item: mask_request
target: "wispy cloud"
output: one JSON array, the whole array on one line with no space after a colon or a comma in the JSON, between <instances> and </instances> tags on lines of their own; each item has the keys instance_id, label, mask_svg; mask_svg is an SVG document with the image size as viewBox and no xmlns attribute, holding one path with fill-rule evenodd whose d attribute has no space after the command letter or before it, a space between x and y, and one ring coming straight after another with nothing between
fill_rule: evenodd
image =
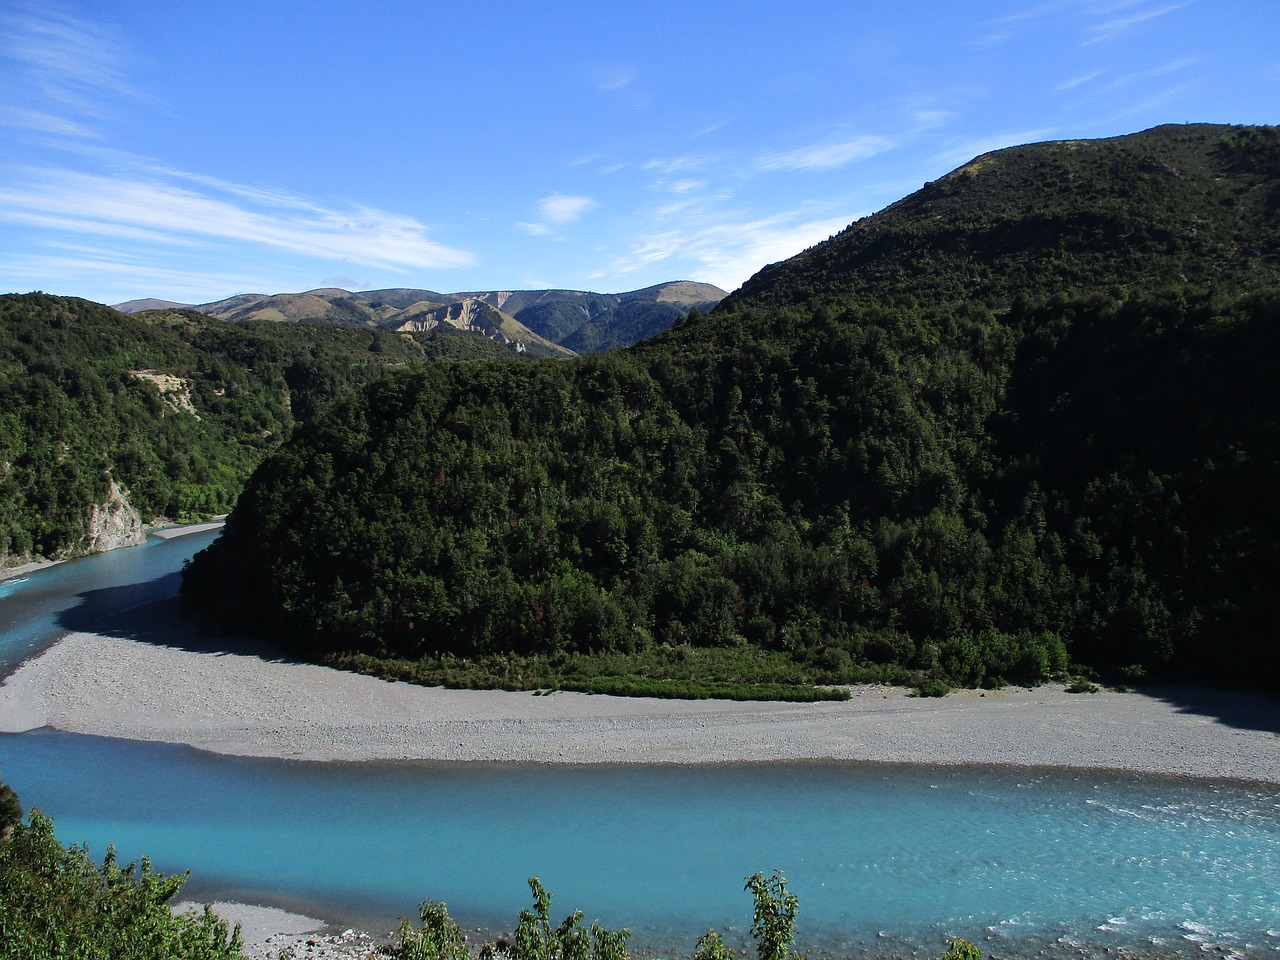
<instances>
[{"instance_id":1,"label":"wispy cloud","mask_svg":"<svg viewBox=\"0 0 1280 960\"><path fill-rule=\"evenodd\" d=\"M218 240L257 244L324 259L342 260L387 269L458 267L474 263L474 255L430 240L426 227L415 219L362 206L339 210L277 194L191 176L184 182L133 177L117 178L56 168L29 174L26 180L0 189L0 220L38 225L75 235L104 235L156 242L185 243Z\"/></svg>"},{"instance_id":2,"label":"wispy cloud","mask_svg":"<svg viewBox=\"0 0 1280 960\"><path fill-rule=\"evenodd\" d=\"M1064 9L1078 6L1080 0L1050 0L1049 2L1037 4L987 21L980 25L987 32L975 38L963 42L966 47L989 47L1001 45L1015 39L1022 28L1058 13Z\"/></svg>"},{"instance_id":3,"label":"wispy cloud","mask_svg":"<svg viewBox=\"0 0 1280 960\"><path fill-rule=\"evenodd\" d=\"M516 225L531 236L551 236L554 232L553 228L545 223L529 221L520 221Z\"/></svg>"},{"instance_id":4,"label":"wispy cloud","mask_svg":"<svg viewBox=\"0 0 1280 960\"><path fill-rule=\"evenodd\" d=\"M703 188L706 184L702 181L696 180L680 180L668 185L670 192L679 195L687 194L693 191Z\"/></svg>"},{"instance_id":5,"label":"wispy cloud","mask_svg":"<svg viewBox=\"0 0 1280 960\"><path fill-rule=\"evenodd\" d=\"M992 25L1000 26L1009 25L1040 19L1066 9L1071 9L1079 6L1079 0L1048 0L1048 2L1035 4L990 21Z\"/></svg>"},{"instance_id":6,"label":"wispy cloud","mask_svg":"<svg viewBox=\"0 0 1280 960\"><path fill-rule=\"evenodd\" d=\"M655 158L645 162L642 167L644 170L657 171L668 175L690 170L702 170L715 164L716 160L708 154L686 154L677 157L661 158Z\"/></svg>"},{"instance_id":7,"label":"wispy cloud","mask_svg":"<svg viewBox=\"0 0 1280 960\"><path fill-rule=\"evenodd\" d=\"M366 289L369 285L368 281L355 279L347 275L341 274L340 275L328 276L321 280L321 288L328 288L333 287L352 291Z\"/></svg>"},{"instance_id":8,"label":"wispy cloud","mask_svg":"<svg viewBox=\"0 0 1280 960\"><path fill-rule=\"evenodd\" d=\"M1070 78L1057 84L1054 88L1055 92L1065 92L1089 84L1106 74L1106 70L1096 70L1085 74Z\"/></svg>"},{"instance_id":9,"label":"wispy cloud","mask_svg":"<svg viewBox=\"0 0 1280 960\"><path fill-rule=\"evenodd\" d=\"M0 126L77 139L93 139L98 137L99 133L87 125L65 117L46 112L11 106L0 106Z\"/></svg>"},{"instance_id":10,"label":"wispy cloud","mask_svg":"<svg viewBox=\"0 0 1280 960\"><path fill-rule=\"evenodd\" d=\"M954 111L939 109L920 109L911 113L909 118L912 122L911 128L913 132L923 132L943 126L955 119L956 115Z\"/></svg>"},{"instance_id":11,"label":"wispy cloud","mask_svg":"<svg viewBox=\"0 0 1280 960\"><path fill-rule=\"evenodd\" d=\"M716 223L656 230L639 236L630 251L598 275L624 275L670 259L695 263L698 277L729 290L734 289L766 264L788 258L844 229L857 216L806 220L804 211L790 211L769 216L750 219L725 218Z\"/></svg>"},{"instance_id":12,"label":"wispy cloud","mask_svg":"<svg viewBox=\"0 0 1280 960\"><path fill-rule=\"evenodd\" d=\"M618 90L631 85L639 76L639 72L634 68L622 66L612 66L600 69L597 81L597 88L602 92L608 92Z\"/></svg>"},{"instance_id":13,"label":"wispy cloud","mask_svg":"<svg viewBox=\"0 0 1280 960\"><path fill-rule=\"evenodd\" d=\"M1075 91L1082 104L1089 104L1095 111L1104 107L1106 123L1117 123L1131 116L1149 115L1184 97L1198 86L1199 78L1187 72L1200 62L1195 58L1184 58L1146 70L1116 75L1101 71L1084 78L1079 83L1069 86L1061 85L1056 89Z\"/></svg>"},{"instance_id":14,"label":"wispy cloud","mask_svg":"<svg viewBox=\"0 0 1280 960\"><path fill-rule=\"evenodd\" d=\"M1004 30L991 32L975 39L964 41L964 46L975 47L991 47L1000 45L1011 39L1014 35L1012 31Z\"/></svg>"},{"instance_id":15,"label":"wispy cloud","mask_svg":"<svg viewBox=\"0 0 1280 960\"><path fill-rule=\"evenodd\" d=\"M972 46L987 46L1007 42L1026 30L1050 28L1060 30L1083 30L1083 46L1117 40L1139 26L1189 6L1195 0L1181 0L1154 5L1148 0L1048 0L987 21L982 26L989 32L966 44Z\"/></svg>"},{"instance_id":16,"label":"wispy cloud","mask_svg":"<svg viewBox=\"0 0 1280 960\"><path fill-rule=\"evenodd\" d=\"M1115 40L1135 27L1189 6L1189 2L1181 2L1155 7L1149 7L1124 16L1114 17L1095 24L1088 28L1084 45L1088 45Z\"/></svg>"},{"instance_id":17,"label":"wispy cloud","mask_svg":"<svg viewBox=\"0 0 1280 960\"><path fill-rule=\"evenodd\" d=\"M533 236L544 236L553 234L558 226L578 221L587 212L596 206L596 202L590 197L561 194L557 192L543 198L538 204L539 220L532 222L522 222L517 225Z\"/></svg>"},{"instance_id":18,"label":"wispy cloud","mask_svg":"<svg viewBox=\"0 0 1280 960\"><path fill-rule=\"evenodd\" d=\"M589 210L595 206L595 201L585 196L576 196L553 193L539 202L540 218L550 223L559 224L577 221Z\"/></svg>"},{"instance_id":19,"label":"wispy cloud","mask_svg":"<svg viewBox=\"0 0 1280 960\"><path fill-rule=\"evenodd\" d=\"M101 119L108 113L103 104L124 97L138 102L152 99L128 81L124 69L127 47L119 35L103 25L49 11L14 18L0 30L0 49L6 58L18 64L23 75L22 82L32 86L26 95L80 115ZM77 134L83 132L83 127L73 125L56 132ZM29 119L40 120L40 112L32 111ZM50 129L47 121L35 128Z\"/></svg>"},{"instance_id":20,"label":"wispy cloud","mask_svg":"<svg viewBox=\"0 0 1280 960\"><path fill-rule=\"evenodd\" d=\"M1183 58L1151 69L1125 74L1108 83L1104 89L1108 92L1115 92L1135 84L1139 84L1168 75L1180 72L1194 65L1198 61L1193 58Z\"/></svg>"},{"instance_id":21,"label":"wispy cloud","mask_svg":"<svg viewBox=\"0 0 1280 960\"><path fill-rule=\"evenodd\" d=\"M892 149L896 143L884 137L865 135L850 140L812 145L784 152L763 156L758 162L759 169L767 171L784 170L830 170Z\"/></svg>"},{"instance_id":22,"label":"wispy cloud","mask_svg":"<svg viewBox=\"0 0 1280 960\"><path fill-rule=\"evenodd\" d=\"M983 138L953 142L935 155L934 160L938 165L944 165L949 169L957 167L983 154L1008 147L1043 141L1051 138L1055 132L1053 128L1040 128L992 135Z\"/></svg>"},{"instance_id":23,"label":"wispy cloud","mask_svg":"<svg viewBox=\"0 0 1280 960\"><path fill-rule=\"evenodd\" d=\"M59 253L18 256L0 263L0 289L26 293L32 277L40 277L42 283L74 288L119 291L119 300L135 296L140 289L163 289L166 298L191 303L200 303L226 296L228 291L270 290L274 281L259 274L246 272L196 271L179 267L158 266L146 258L131 255L115 247L108 249L74 245L57 246Z\"/></svg>"}]
</instances>

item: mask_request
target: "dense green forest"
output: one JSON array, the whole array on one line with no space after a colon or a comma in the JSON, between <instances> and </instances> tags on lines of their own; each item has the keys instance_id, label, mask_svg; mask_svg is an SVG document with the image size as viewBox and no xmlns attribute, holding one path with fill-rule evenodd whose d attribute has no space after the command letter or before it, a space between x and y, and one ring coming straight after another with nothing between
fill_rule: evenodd
<instances>
[{"instance_id":1,"label":"dense green forest","mask_svg":"<svg viewBox=\"0 0 1280 960\"><path fill-rule=\"evenodd\" d=\"M511 355L489 340L457 334L402 335L328 327L254 323L236 327L194 312L156 311L128 316L88 301L37 294L0 296L0 558L63 557L85 550L90 506L107 501L114 483L144 520L190 520L228 512L258 461L282 442L296 423L308 420L331 399L381 375L389 368L432 359Z\"/></svg>"},{"instance_id":2,"label":"dense green forest","mask_svg":"<svg viewBox=\"0 0 1280 960\"><path fill-rule=\"evenodd\" d=\"M943 180L949 205L905 222L899 213L945 189L936 184L831 242L764 273L718 310L623 352L561 364L447 366L409 371L378 381L301 430L254 477L220 540L191 563L182 588L192 606L262 631L303 656L427 682L648 692L777 695L768 682L799 686L874 679L966 684L1037 683L1077 665L1120 678L1173 677L1255 684L1275 677L1277 509L1270 494L1280 480L1277 255L1280 142L1274 129L1192 126L1113 140L1020 148L987 156ZM890 257L850 257L838 251L861 233L912 239ZM1072 172L1068 190L1046 188L1062 168ZM894 287L883 277L891 261L906 279ZM1101 228L1087 210L1109 210Z\"/></svg>"}]
</instances>

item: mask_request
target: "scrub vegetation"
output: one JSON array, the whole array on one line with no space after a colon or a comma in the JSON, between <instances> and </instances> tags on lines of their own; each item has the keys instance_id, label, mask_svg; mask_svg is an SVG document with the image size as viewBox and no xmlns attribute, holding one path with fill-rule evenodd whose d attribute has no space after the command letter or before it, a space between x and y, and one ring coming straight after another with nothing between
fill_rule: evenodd
<instances>
[{"instance_id":1,"label":"scrub vegetation","mask_svg":"<svg viewBox=\"0 0 1280 960\"><path fill-rule=\"evenodd\" d=\"M52 820L34 809L26 821L17 823L0 843L0 956L7 960L236 960L242 956L239 929L232 930L207 907L201 916L175 916L169 905L186 876L154 873L148 860L121 865L111 847L99 866L82 846L64 847L54 836Z\"/></svg>"}]
</instances>

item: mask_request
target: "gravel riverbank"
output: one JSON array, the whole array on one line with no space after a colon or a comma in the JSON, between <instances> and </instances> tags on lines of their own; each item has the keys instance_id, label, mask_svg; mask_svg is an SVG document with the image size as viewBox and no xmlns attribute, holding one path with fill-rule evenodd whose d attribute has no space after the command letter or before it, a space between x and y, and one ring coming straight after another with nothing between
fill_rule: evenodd
<instances>
[{"instance_id":1,"label":"gravel riverbank","mask_svg":"<svg viewBox=\"0 0 1280 960\"><path fill-rule=\"evenodd\" d=\"M1068 694L1060 685L986 692L958 691L940 699L916 699L900 688L857 687L848 702L802 704L677 701L581 695L446 690L393 683L290 660L253 641L198 634L167 601L131 613L126 626L100 633L73 633L22 666L0 686L0 731L15 732L48 725L66 731L185 744L227 754L320 760L420 759L560 763L699 763L818 759L956 764L1011 764L1111 768L1167 774L1280 782L1280 703L1258 696L1175 687L1131 693Z\"/></svg>"}]
</instances>

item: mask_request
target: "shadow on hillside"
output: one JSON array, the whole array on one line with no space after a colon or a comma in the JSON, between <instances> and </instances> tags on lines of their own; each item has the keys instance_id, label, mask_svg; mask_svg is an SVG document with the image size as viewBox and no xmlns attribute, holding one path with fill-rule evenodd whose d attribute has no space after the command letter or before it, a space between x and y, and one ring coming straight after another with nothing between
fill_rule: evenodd
<instances>
[{"instance_id":1,"label":"shadow on hillside","mask_svg":"<svg viewBox=\"0 0 1280 960\"><path fill-rule=\"evenodd\" d=\"M1186 686L1161 686L1141 689L1141 693L1170 704L1180 713L1203 717L1207 720L1239 729L1261 731L1280 735L1280 698L1257 693Z\"/></svg>"},{"instance_id":2,"label":"shadow on hillside","mask_svg":"<svg viewBox=\"0 0 1280 960\"><path fill-rule=\"evenodd\" d=\"M271 662L300 662L259 639L218 631L183 613L178 596L181 574L176 572L145 583L87 591L78 595L79 603L58 615L58 625L69 632L90 633L198 653L255 656Z\"/></svg>"}]
</instances>

